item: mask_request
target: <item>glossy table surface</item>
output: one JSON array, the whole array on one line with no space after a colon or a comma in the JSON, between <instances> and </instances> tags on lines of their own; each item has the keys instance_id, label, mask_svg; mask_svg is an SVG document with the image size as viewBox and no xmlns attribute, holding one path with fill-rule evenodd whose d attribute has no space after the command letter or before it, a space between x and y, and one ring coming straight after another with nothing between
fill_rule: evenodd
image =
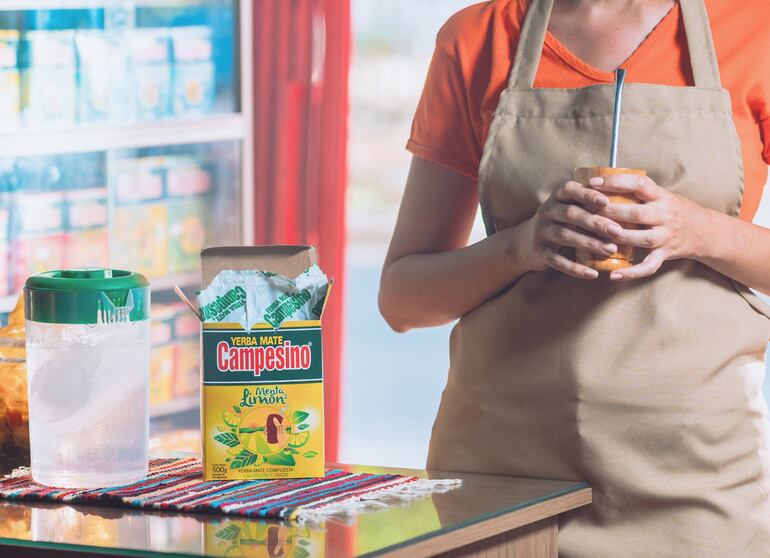
<instances>
[{"instance_id":1,"label":"glossy table surface","mask_svg":"<svg viewBox=\"0 0 770 558\"><path fill-rule=\"evenodd\" d=\"M463 485L452 490L348 517L329 519L320 524L304 525L265 520L203 515L179 515L160 512L142 512L117 508L0 502L0 545L44 549L48 552L54 550L87 551L126 556L222 556L308 558L357 558L383 555L456 532L467 531L495 521L499 522L534 507L549 502L561 505L560 511L588 503L591 491L585 483L469 474L447 473L351 465L334 465L353 471L380 473L398 473L430 478L460 478Z\"/></svg>"}]
</instances>

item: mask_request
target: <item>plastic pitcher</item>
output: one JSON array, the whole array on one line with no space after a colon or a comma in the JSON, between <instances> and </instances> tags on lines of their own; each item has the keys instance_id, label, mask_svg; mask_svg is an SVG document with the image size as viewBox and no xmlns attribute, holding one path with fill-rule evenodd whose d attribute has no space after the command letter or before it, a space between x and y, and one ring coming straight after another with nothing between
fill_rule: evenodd
<instances>
[{"instance_id":1,"label":"plastic pitcher","mask_svg":"<svg viewBox=\"0 0 770 558\"><path fill-rule=\"evenodd\" d=\"M91 488L126 484L142 479L148 472L148 400L150 333L149 317L150 297L149 283L143 275L134 272L99 268L79 268L45 272L28 278L25 285L26 352L29 410L31 473L34 480L45 485L70 488Z\"/></svg>"}]
</instances>

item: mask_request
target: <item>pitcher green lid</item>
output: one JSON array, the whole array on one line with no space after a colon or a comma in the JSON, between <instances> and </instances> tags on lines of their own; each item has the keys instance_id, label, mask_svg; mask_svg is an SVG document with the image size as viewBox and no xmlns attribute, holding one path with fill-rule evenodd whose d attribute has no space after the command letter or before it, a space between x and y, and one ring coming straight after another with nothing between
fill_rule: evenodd
<instances>
[{"instance_id":1,"label":"pitcher green lid","mask_svg":"<svg viewBox=\"0 0 770 558\"><path fill-rule=\"evenodd\" d=\"M86 324L130 322L148 319L150 292L148 280L140 273L124 270L95 267L83 267L70 269L48 271L30 276L26 281L24 290L26 319L37 322L71 324Z\"/></svg>"}]
</instances>

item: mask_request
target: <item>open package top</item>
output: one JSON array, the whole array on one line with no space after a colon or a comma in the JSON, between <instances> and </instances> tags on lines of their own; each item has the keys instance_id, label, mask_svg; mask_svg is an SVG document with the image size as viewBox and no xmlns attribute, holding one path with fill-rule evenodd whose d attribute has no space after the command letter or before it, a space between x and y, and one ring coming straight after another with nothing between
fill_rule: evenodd
<instances>
[{"instance_id":1,"label":"open package top","mask_svg":"<svg viewBox=\"0 0 770 558\"><path fill-rule=\"evenodd\" d=\"M306 246L211 247L201 252L203 289L198 293L199 311L202 321L202 430L205 480L220 480L318 477L324 475L322 316L330 285L317 267L314 248Z\"/></svg>"}]
</instances>

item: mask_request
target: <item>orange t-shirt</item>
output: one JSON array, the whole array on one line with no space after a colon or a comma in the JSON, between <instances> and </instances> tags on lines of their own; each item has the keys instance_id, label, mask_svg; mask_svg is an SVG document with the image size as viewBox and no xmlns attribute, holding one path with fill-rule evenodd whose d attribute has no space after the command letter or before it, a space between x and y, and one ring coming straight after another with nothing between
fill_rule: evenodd
<instances>
[{"instance_id":1,"label":"orange t-shirt","mask_svg":"<svg viewBox=\"0 0 770 558\"><path fill-rule=\"evenodd\" d=\"M417 109L407 147L412 153L475 179L488 130L502 90L506 87L528 0L492 0L467 7L451 17L438 34L434 53L422 96ZM731 93L733 114L742 150L745 185L741 218L751 220L756 212L767 177L770 157L770 7L766 0L706 0L723 87ZM627 81L679 86L693 85L692 74L683 23L677 3L624 64ZM549 32L546 38L534 86L541 88L566 88L613 82L614 74L595 69L576 57Z\"/></svg>"}]
</instances>

